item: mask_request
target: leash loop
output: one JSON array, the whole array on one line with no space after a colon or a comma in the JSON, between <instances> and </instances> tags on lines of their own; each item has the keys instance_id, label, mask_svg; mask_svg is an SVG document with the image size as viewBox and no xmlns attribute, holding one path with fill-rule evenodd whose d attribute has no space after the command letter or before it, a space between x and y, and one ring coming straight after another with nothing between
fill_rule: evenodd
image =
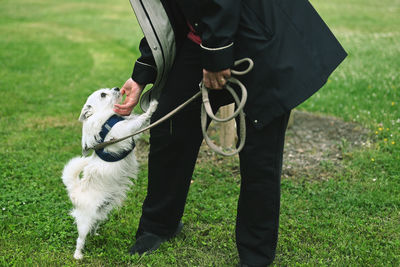
<instances>
[{"instance_id":1,"label":"leash loop","mask_svg":"<svg viewBox=\"0 0 400 267\"><path fill-rule=\"evenodd\" d=\"M203 103L201 111L201 124L203 136L205 141L209 147L217 153L226 156L232 156L239 153L243 149L245 142L246 136L245 115L243 109L247 100L247 92L246 88L238 79L234 77L229 77L225 89L229 91L233 98L237 107L233 114L225 118L216 117L212 110L208 95L209 88L208 90L201 81L200 85L200 89L202 94ZM238 147L230 152L225 151L221 148L214 144L210 138L207 133L207 115L213 120L219 122L226 122L231 120L235 118L239 115L240 124L239 126L240 138L240 142ZM236 70L232 69L231 72L234 75L239 76L244 75L250 72L254 65L253 61L249 58L245 58L235 61L234 65L235 67L247 61L248 66L245 70L241 71ZM236 92L230 84L234 84L238 85L241 90L241 98L240 100Z\"/></svg>"}]
</instances>

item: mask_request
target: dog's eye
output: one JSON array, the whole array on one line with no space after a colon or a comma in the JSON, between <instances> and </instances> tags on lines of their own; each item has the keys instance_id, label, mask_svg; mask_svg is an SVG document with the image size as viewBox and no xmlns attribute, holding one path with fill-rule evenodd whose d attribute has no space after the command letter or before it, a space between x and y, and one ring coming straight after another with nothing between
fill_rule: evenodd
<instances>
[{"instance_id":1,"label":"dog's eye","mask_svg":"<svg viewBox=\"0 0 400 267\"><path fill-rule=\"evenodd\" d=\"M101 97L103 98L107 96L107 94L105 93L101 93Z\"/></svg>"}]
</instances>

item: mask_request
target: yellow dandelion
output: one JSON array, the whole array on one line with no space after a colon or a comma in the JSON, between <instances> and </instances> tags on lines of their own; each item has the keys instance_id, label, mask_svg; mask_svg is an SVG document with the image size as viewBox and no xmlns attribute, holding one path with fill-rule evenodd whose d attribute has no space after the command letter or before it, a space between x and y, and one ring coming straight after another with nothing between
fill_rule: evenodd
<instances>
[{"instance_id":1,"label":"yellow dandelion","mask_svg":"<svg viewBox=\"0 0 400 267\"><path fill-rule=\"evenodd\" d=\"M388 131L391 129L387 128L385 129Z\"/></svg>"},{"instance_id":2,"label":"yellow dandelion","mask_svg":"<svg viewBox=\"0 0 400 267\"><path fill-rule=\"evenodd\" d=\"M378 131L376 131L375 134L378 135Z\"/></svg>"},{"instance_id":3,"label":"yellow dandelion","mask_svg":"<svg viewBox=\"0 0 400 267\"><path fill-rule=\"evenodd\" d=\"M379 131L383 131L383 128L381 127L378 128Z\"/></svg>"},{"instance_id":4,"label":"yellow dandelion","mask_svg":"<svg viewBox=\"0 0 400 267\"><path fill-rule=\"evenodd\" d=\"M394 106L395 104L395 102L392 102L391 105Z\"/></svg>"},{"instance_id":5,"label":"yellow dandelion","mask_svg":"<svg viewBox=\"0 0 400 267\"><path fill-rule=\"evenodd\" d=\"M392 141L391 144L394 145L395 145L395 141Z\"/></svg>"},{"instance_id":6,"label":"yellow dandelion","mask_svg":"<svg viewBox=\"0 0 400 267\"><path fill-rule=\"evenodd\" d=\"M389 140L386 138L384 138L384 142L387 142Z\"/></svg>"},{"instance_id":7,"label":"yellow dandelion","mask_svg":"<svg viewBox=\"0 0 400 267\"><path fill-rule=\"evenodd\" d=\"M376 160L373 158L371 158L371 161L374 162Z\"/></svg>"}]
</instances>

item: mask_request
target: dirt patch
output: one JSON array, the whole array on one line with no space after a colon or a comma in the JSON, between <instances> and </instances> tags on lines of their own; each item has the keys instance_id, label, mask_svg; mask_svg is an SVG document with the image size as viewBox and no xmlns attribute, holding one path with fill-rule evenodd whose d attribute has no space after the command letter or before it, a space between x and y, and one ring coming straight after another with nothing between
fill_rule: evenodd
<instances>
[{"instance_id":1,"label":"dirt patch","mask_svg":"<svg viewBox=\"0 0 400 267\"><path fill-rule=\"evenodd\" d=\"M294 118L293 123L287 131L286 137L284 157L283 177L302 177L314 179L327 179L332 176L332 171L339 171L344 154L364 145L368 144L369 131L358 124L345 122L337 117L317 115L309 112L295 111L293 114Z\"/></svg>"},{"instance_id":2,"label":"dirt patch","mask_svg":"<svg viewBox=\"0 0 400 267\"><path fill-rule=\"evenodd\" d=\"M282 175L285 178L328 179L332 176L332 172L340 171L344 154L348 153L357 148L369 144L368 137L370 132L358 124L345 122L337 117L317 115L312 113L295 110L292 114L293 118L293 122L287 131L285 144L284 159L284 163ZM226 168L230 168L233 174L239 174L238 160L237 156L233 157L223 157L215 154L204 142L201 147L198 159L197 164L205 164L222 165ZM139 161L143 163L147 160L148 146L148 136L145 135L137 145L137 153ZM211 129L211 134L215 133L215 129Z\"/></svg>"}]
</instances>

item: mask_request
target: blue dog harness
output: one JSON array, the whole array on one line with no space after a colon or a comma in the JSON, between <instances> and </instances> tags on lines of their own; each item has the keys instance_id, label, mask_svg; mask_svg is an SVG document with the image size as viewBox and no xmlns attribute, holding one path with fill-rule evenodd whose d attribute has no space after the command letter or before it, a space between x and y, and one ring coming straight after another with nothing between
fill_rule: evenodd
<instances>
[{"instance_id":1,"label":"blue dog harness","mask_svg":"<svg viewBox=\"0 0 400 267\"><path fill-rule=\"evenodd\" d=\"M133 145L130 149L122 151L121 153L117 154L110 153L104 151L104 148L99 149L95 150L95 153L103 160L107 162L115 162L124 159L135 147L135 143L132 138L131 144ZM121 121L126 120L125 119L117 115L113 115L104 123L101 130L99 134L101 138L99 141L102 143L104 142L105 138L113 126L117 123Z\"/></svg>"}]
</instances>

